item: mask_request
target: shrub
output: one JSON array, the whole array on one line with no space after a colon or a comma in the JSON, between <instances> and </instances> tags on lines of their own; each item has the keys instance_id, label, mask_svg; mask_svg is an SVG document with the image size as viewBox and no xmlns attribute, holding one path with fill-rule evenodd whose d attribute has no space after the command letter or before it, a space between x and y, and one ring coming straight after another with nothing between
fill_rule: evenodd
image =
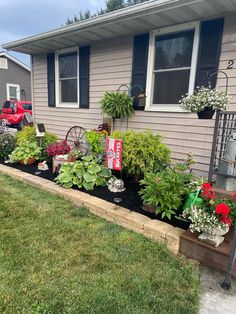
<instances>
[{"instance_id":1,"label":"shrub","mask_svg":"<svg viewBox=\"0 0 236 314\"><path fill-rule=\"evenodd\" d=\"M16 146L16 139L15 134L5 133L1 134L0 135L0 160L5 160L9 158L9 156L14 150Z\"/></svg>"},{"instance_id":2,"label":"shrub","mask_svg":"<svg viewBox=\"0 0 236 314\"><path fill-rule=\"evenodd\" d=\"M74 162L70 163L66 163L61 166L59 174L54 181L59 184L65 188L71 188L74 184L79 188L84 188L87 190L93 190L95 186L105 186L111 177L111 170L106 168L104 165L99 164L98 159L92 156L86 156L81 158L81 160Z\"/></svg>"},{"instance_id":3,"label":"shrub","mask_svg":"<svg viewBox=\"0 0 236 314\"><path fill-rule=\"evenodd\" d=\"M162 142L162 138L159 134L155 134L148 130L141 132L136 132L132 130L129 130L124 132L120 131L113 131L111 137L117 139L123 139L123 170L130 175L135 177L139 179L143 177L144 173L149 172L156 172L162 170L170 161L170 149Z\"/></svg>"},{"instance_id":4,"label":"shrub","mask_svg":"<svg viewBox=\"0 0 236 314\"><path fill-rule=\"evenodd\" d=\"M112 118L120 118L129 117L133 115L134 114L133 103L133 98L125 93L119 92L105 92L102 100L101 101L101 109L103 113Z\"/></svg>"},{"instance_id":5,"label":"shrub","mask_svg":"<svg viewBox=\"0 0 236 314\"><path fill-rule=\"evenodd\" d=\"M162 218L167 217L169 220L174 213L178 210L183 202L183 198L190 192L190 187L189 182L193 179L193 175L191 173L187 173L188 167L186 164L177 164L172 168L168 167L160 172L158 173L152 173L150 172L145 175L144 179L140 180L140 184L144 187L139 192L144 203L145 204L154 206L157 214L161 214Z\"/></svg>"}]
</instances>

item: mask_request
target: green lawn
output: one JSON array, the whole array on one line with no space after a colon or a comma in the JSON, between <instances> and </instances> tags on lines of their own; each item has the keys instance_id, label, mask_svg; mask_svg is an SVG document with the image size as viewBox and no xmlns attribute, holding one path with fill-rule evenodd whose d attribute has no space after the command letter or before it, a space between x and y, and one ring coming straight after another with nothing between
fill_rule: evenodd
<instances>
[{"instance_id":1,"label":"green lawn","mask_svg":"<svg viewBox=\"0 0 236 314\"><path fill-rule=\"evenodd\" d=\"M199 279L198 268L184 259L176 257L169 252L164 246L152 242L142 236L105 221L90 214L87 209L76 207L69 202L63 199L0 174L0 313L12 314L21 313L43 314L56 313L98 313L147 314L178 313L185 314L198 313L199 295Z\"/></svg>"}]
</instances>

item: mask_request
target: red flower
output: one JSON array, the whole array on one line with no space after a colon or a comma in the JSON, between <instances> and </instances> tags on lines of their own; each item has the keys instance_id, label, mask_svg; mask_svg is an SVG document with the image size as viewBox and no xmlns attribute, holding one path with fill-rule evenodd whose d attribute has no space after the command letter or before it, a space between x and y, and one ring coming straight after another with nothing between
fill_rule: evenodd
<instances>
[{"instance_id":1,"label":"red flower","mask_svg":"<svg viewBox=\"0 0 236 314\"><path fill-rule=\"evenodd\" d=\"M216 214L217 214L221 215L226 216L230 213L230 208L224 203L220 203L222 204L218 204L215 209Z\"/></svg>"},{"instance_id":2,"label":"red flower","mask_svg":"<svg viewBox=\"0 0 236 314\"><path fill-rule=\"evenodd\" d=\"M202 192L202 196L210 199L214 199L215 195L214 191L210 190L205 190Z\"/></svg>"},{"instance_id":3,"label":"red flower","mask_svg":"<svg viewBox=\"0 0 236 314\"><path fill-rule=\"evenodd\" d=\"M223 216L220 218L220 222L230 226L232 225L232 221L231 218L230 218L227 216Z\"/></svg>"},{"instance_id":4,"label":"red flower","mask_svg":"<svg viewBox=\"0 0 236 314\"><path fill-rule=\"evenodd\" d=\"M203 189L206 190L204 189L211 190L212 189L211 184L207 182L208 183L204 183L202 186L202 190Z\"/></svg>"},{"instance_id":5,"label":"red flower","mask_svg":"<svg viewBox=\"0 0 236 314\"><path fill-rule=\"evenodd\" d=\"M236 192L233 196L233 198L236 198Z\"/></svg>"}]
</instances>

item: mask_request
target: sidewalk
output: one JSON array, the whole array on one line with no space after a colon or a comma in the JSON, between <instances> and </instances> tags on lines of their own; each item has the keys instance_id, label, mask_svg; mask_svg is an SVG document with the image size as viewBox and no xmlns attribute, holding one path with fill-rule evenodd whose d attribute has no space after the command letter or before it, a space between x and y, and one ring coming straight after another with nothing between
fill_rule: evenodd
<instances>
[{"instance_id":1,"label":"sidewalk","mask_svg":"<svg viewBox=\"0 0 236 314\"><path fill-rule=\"evenodd\" d=\"M232 291L229 292L224 290L220 287L220 282L224 281L225 274L208 268L201 266L201 289L200 314L236 314L236 279L232 279Z\"/></svg>"}]
</instances>

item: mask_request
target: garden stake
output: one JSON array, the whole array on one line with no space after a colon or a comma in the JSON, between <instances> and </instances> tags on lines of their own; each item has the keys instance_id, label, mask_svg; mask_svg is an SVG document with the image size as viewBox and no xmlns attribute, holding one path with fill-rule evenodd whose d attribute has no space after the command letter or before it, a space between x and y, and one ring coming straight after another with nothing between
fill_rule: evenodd
<instances>
[{"instance_id":1,"label":"garden stake","mask_svg":"<svg viewBox=\"0 0 236 314\"><path fill-rule=\"evenodd\" d=\"M236 259L236 226L235 224L234 229L233 239L231 253L228 260L228 263L226 276L224 280L221 284L221 288L222 288L227 291L231 290L231 279L233 267Z\"/></svg>"}]
</instances>

